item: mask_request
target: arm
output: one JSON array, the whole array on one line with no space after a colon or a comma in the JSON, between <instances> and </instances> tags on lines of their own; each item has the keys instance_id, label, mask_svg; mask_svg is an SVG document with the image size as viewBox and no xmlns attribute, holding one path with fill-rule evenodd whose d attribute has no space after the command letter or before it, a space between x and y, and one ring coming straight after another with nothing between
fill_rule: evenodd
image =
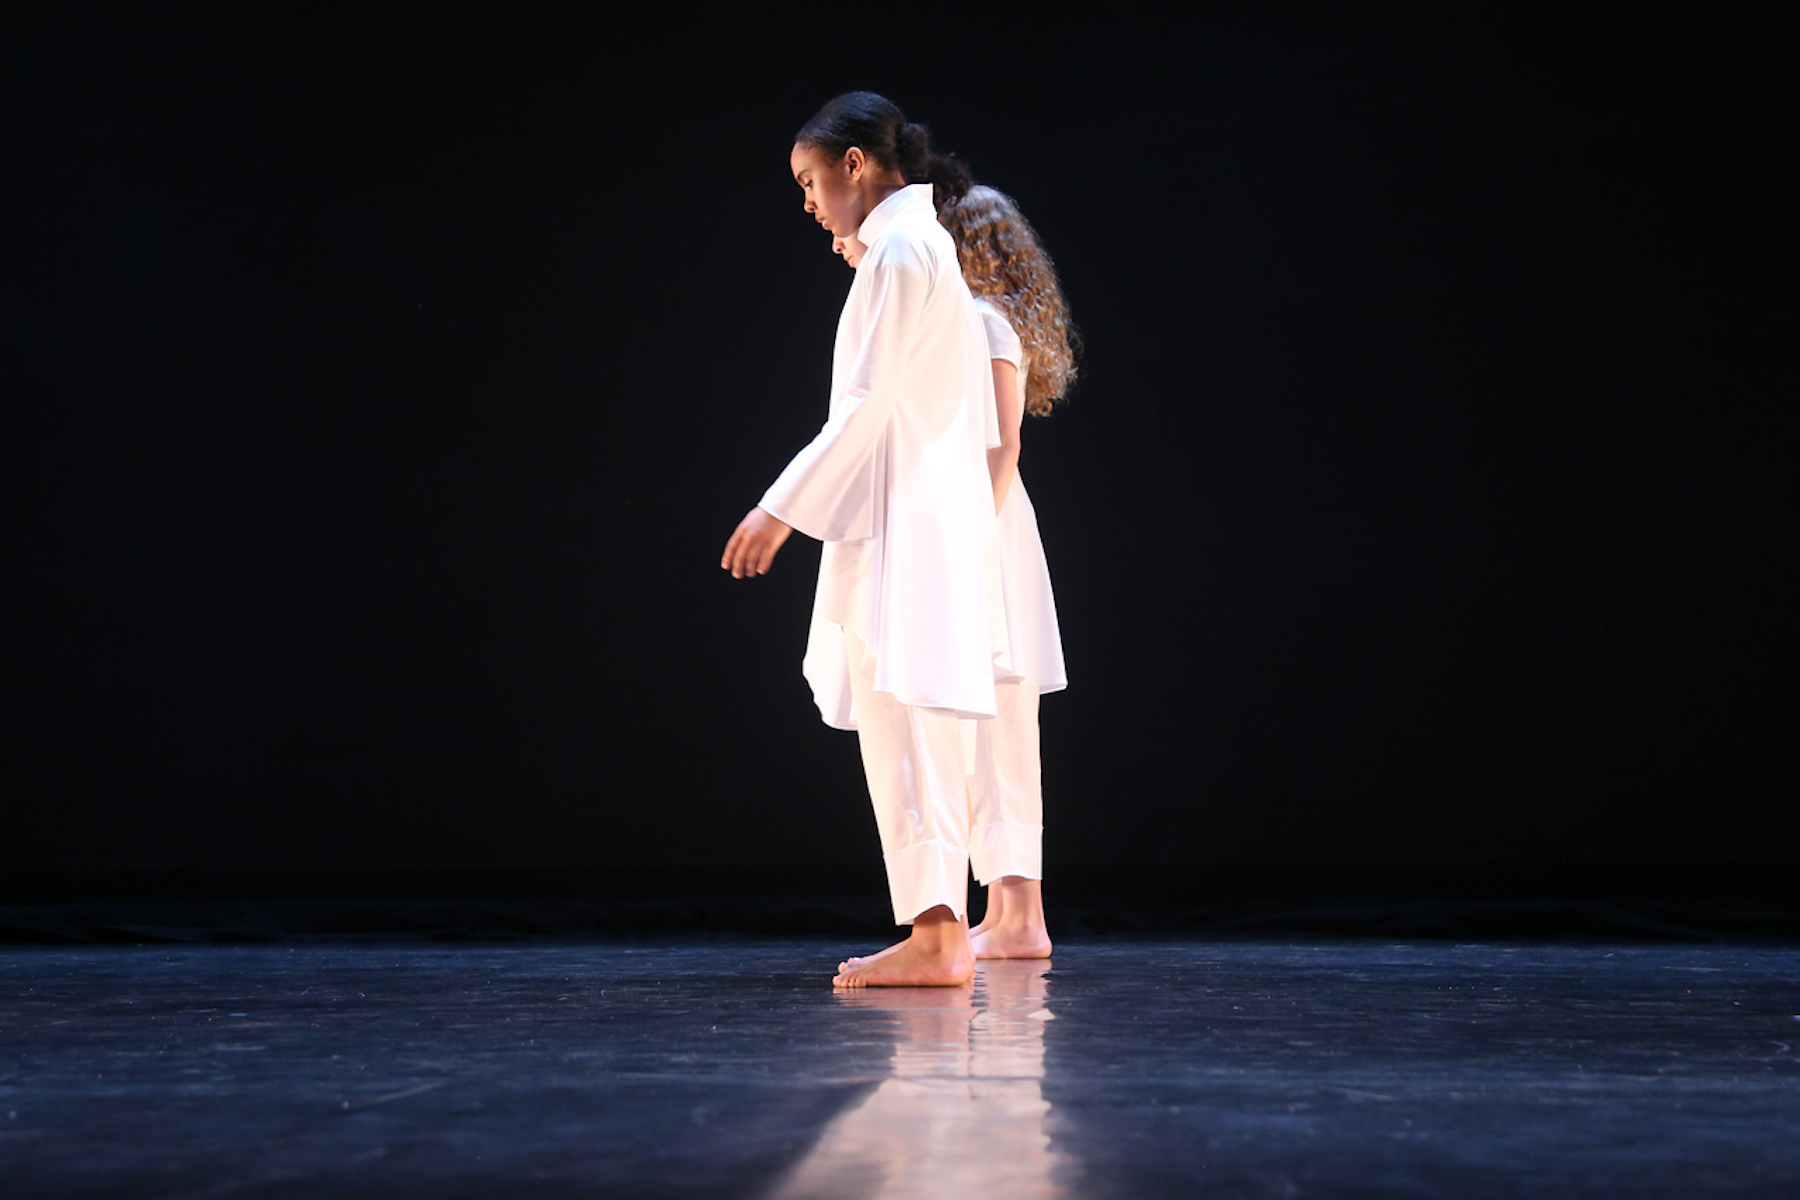
<instances>
[{"instance_id":1,"label":"arm","mask_svg":"<svg viewBox=\"0 0 1800 1200\"><path fill-rule=\"evenodd\" d=\"M905 384L905 370L928 289L927 279L915 263L884 259L865 258L846 318L860 334L860 344L831 415L812 442L793 459L733 535L720 565L737 577L766 573L776 551L793 528L827 542L872 536L878 452Z\"/></svg>"},{"instance_id":2,"label":"arm","mask_svg":"<svg viewBox=\"0 0 1800 1200\"><path fill-rule=\"evenodd\" d=\"M926 290L925 277L904 265L864 262L868 285L854 315L865 336L848 380L843 400L810 444L797 455L733 533L722 556L721 567L738 579L767 573L776 554L794 528L826 541L869 536L872 532L872 468L880 439L887 429L899 392L899 378Z\"/></svg>"},{"instance_id":3,"label":"arm","mask_svg":"<svg viewBox=\"0 0 1800 1200\"><path fill-rule=\"evenodd\" d=\"M856 344L854 352L834 363L834 396L829 417L814 439L794 457L761 499L758 506L801 532L823 541L852 540L874 535L876 462L907 381L909 358L916 348L918 323L929 290L925 273L884 244L882 253L864 259L843 320Z\"/></svg>"},{"instance_id":4,"label":"arm","mask_svg":"<svg viewBox=\"0 0 1800 1200\"><path fill-rule=\"evenodd\" d=\"M996 512L1000 511L1014 477L1021 448L1021 432L1024 404L1018 369L1012 362L997 357L991 363L1001 444L987 451Z\"/></svg>"}]
</instances>

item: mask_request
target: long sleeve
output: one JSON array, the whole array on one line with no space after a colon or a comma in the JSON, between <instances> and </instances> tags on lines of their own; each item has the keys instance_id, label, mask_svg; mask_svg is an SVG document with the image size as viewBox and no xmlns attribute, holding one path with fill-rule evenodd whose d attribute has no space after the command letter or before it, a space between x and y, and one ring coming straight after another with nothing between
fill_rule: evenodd
<instances>
[{"instance_id":1,"label":"long sleeve","mask_svg":"<svg viewBox=\"0 0 1800 1200\"><path fill-rule=\"evenodd\" d=\"M905 255L872 255L862 263L844 315L852 356L827 420L813 440L792 460L764 495L760 506L799 531L825 542L873 537L886 434L907 383L907 363L914 350L919 322L931 288L927 269Z\"/></svg>"}]
</instances>

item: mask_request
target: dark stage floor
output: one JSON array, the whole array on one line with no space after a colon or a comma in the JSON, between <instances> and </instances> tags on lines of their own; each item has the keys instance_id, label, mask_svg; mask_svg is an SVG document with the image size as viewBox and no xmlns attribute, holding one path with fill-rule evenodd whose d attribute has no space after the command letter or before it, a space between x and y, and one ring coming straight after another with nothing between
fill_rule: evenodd
<instances>
[{"instance_id":1,"label":"dark stage floor","mask_svg":"<svg viewBox=\"0 0 1800 1200\"><path fill-rule=\"evenodd\" d=\"M826 984L840 941L738 940L717 942L15 948L0 950L0 1192L12 1196L798 1196L1651 1197L1800 1196L1800 948L1786 946L1561 945L1259 941L1065 943L1052 964L988 963L970 989L834 994Z\"/></svg>"}]
</instances>

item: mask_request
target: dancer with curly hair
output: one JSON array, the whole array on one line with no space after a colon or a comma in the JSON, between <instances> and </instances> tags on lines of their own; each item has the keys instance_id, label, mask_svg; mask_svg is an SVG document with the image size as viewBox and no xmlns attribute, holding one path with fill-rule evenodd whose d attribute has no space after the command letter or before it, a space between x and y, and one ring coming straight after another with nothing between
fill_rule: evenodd
<instances>
[{"instance_id":1,"label":"dancer with curly hair","mask_svg":"<svg viewBox=\"0 0 1800 1200\"><path fill-rule=\"evenodd\" d=\"M968 782L972 816L970 856L976 879L988 889L984 919L970 933L978 958L1045 958L1051 953L1042 897L1042 794L1038 720L1039 695L1067 687L1053 594L1035 514L1017 471L1024 415L1048 416L1075 379L1076 335L1052 260L1012 197L988 186L957 187L953 181L936 195L939 220L955 239L960 267L981 315L990 355L1001 445L987 451L990 479L998 520L1002 584L1012 673L996 686L997 717L963 724L970 745ZM864 246L853 236L834 240L834 248L854 268L861 263Z\"/></svg>"}]
</instances>

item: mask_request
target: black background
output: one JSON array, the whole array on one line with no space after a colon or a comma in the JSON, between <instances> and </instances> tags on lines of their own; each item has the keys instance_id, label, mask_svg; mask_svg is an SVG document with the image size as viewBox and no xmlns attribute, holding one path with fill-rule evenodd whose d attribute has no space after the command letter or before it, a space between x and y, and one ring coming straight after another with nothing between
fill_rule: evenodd
<instances>
[{"instance_id":1,"label":"black background","mask_svg":"<svg viewBox=\"0 0 1800 1200\"><path fill-rule=\"evenodd\" d=\"M1026 428L1024 461L1057 589L1072 687L1044 702L1048 863L1192 872L1290 864L1778 866L1800 851L1792 750L1789 382L1777 371L1796 316L1776 255L1792 184L1791 81L1772 26L1652 6L1386 10L1381 18L1270 7L1052 27L935 7L726 17L593 6L259 6L12 9L4 45L4 623L9 677L0 866L9 869L753 869L879 863L854 737L821 726L799 673L817 546L794 539L767 580L734 584L716 565L729 530L824 416L832 327L849 281L785 172L791 134L826 97L853 86L884 91L1025 208L1055 256L1086 344L1083 378L1068 409Z\"/></svg>"}]
</instances>

